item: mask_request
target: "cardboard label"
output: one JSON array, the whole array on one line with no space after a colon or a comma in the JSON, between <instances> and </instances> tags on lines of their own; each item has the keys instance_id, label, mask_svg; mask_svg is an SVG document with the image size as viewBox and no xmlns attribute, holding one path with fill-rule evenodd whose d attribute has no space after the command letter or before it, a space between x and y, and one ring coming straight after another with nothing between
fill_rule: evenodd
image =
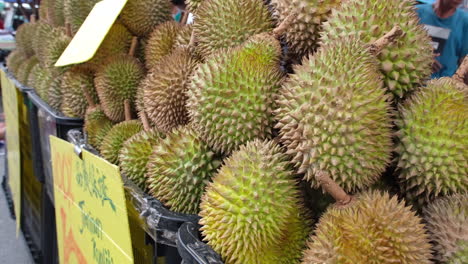
<instances>
[{"instance_id":1,"label":"cardboard label","mask_svg":"<svg viewBox=\"0 0 468 264\"><path fill-rule=\"evenodd\" d=\"M55 65L57 67L85 62L91 59L98 49L110 29L119 15L128 0L104 0L96 4L76 34Z\"/></svg>"},{"instance_id":2,"label":"cardboard label","mask_svg":"<svg viewBox=\"0 0 468 264\"><path fill-rule=\"evenodd\" d=\"M21 169L20 142L19 119L18 99L17 96L18 91L12 81L7 77L5 72L1 70L1 82L3 97L3 104L5 116L6 128L6 141L7 151L8 173L8 182L14 203L14 209L16 217L16 222L17 236L19 235L21 210Z\"/></svg>"},{"instance_id":3,"label":"cardboard label","mask_svg":"<svg viewBox=\"0 0 468 264\"><path fill-rule=\"evenodd\" d=\"M84 151L81 159L74 153L74 145L55 137L51 135L50 140L51 144L54 185L55 206L58 244L60 263L64 264L71 263L77 263L82 264L86 263L109 264L132 263L134 262L125 196L122 180L117 166L113 165L89 152Z\"/></svg>"}]
</instances>

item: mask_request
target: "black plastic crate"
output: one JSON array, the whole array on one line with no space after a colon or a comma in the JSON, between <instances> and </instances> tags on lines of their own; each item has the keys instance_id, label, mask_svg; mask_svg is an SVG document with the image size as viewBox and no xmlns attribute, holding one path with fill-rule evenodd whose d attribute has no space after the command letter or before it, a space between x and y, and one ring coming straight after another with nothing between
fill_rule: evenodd
<instances>
[{"instance_id":1,"label":"black plastic crate","mask_svg":"<svg viewBox=\"0 0 468 264\"><path fill-rule=\"evenodd\" d=\"M192 223L184 223L179 229L177 236L177 246L179 253L183 259L182 264L223 264L221 257L208 245L202 242L199 238L199 226Z\"/></svg>"}]
</instances>

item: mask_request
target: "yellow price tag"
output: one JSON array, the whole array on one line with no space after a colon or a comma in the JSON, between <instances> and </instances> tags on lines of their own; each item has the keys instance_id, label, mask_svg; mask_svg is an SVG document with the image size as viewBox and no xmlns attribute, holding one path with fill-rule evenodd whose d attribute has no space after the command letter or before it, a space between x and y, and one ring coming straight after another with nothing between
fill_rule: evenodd
<instances>
[{"instance_id":1,"label":"yellow price tag","mask_svg":"<svg viewBox=\"0 0 468 264\"><path fill-rule=\"evenodd\" d=\"M124 7L128 0L104 0L96 4L70 43L54 66L58 67L85 62L91 59L95 54L107 34Z\"/></svg>"},{"instance_id":2,"label":"yellow price tag","mask_svg":"<svg viewBox=\"0 0 468 264\"><path fill-rule=\"evenodd\" d=\"M52 156L53 176L57 235L60 263L70 263L129 264L134 262L127 208L122 179L118 167L87 151L83 152L82 159L75 154L74 145L52 136L50 137Z\"/></svg>"}]
</instances>

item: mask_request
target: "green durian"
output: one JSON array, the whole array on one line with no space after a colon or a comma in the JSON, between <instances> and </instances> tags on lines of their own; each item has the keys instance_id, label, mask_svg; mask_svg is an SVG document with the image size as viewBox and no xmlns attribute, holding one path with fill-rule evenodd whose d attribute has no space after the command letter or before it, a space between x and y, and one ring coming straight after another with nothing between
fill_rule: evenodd
<instances>
[{"instance_id":1,"label":"green durian","mask_svg":"<svg viewBox=\"0 0 468 264\"><path fill-rule=\"evenodd\" d=\"M47 42L54 39L58 37L63 33L60 28L55 28L44 20L37 21L36 30L34 34L32 41L34 51L36 56L39 60L41 64L45 66L44 62L45 60L45 54L44 56L45 51L48 46Z\"/></svg>"},{"instance_id":2,"label":"green durian","mask_svg":"<svg viewBox=\"0 0 468 264\"><path fill-rule=\"evenodd\" d=\"M179 127L166 134L165 138L155 145L147 165L147 172L146 176L149 193L159 200L172 211L189 214L194 214L198 213L200 200L203 194L206 185L221 164L221 160L217 156L197 135L190 127Z\"/></svg>"},{"instance_id":3,"label":"green durian","mask_svg":"<svg viewBox=\"0 0 468 264\"><path fill-rule=\"evenodd\" d=\"M87 135L87 140L90 145L97 149L103 141L104 138L114 125L114 124L105 114L100 105L93 105L95 106L90 106L87 110L84 121L84 130Z\"/></svg>"},{"instance_id":4,"label":"green durian","mask_svg":"<svg viewBox=\"0 0 468 264\"><path fill-rule=\"evenodd\" d=\"M28 81L29 76L34 66L38 64L39 63L38 59L34 56L31 56L31 57L25 60L21 64L18 69L16 79L22 84L26 86L30 86L31 85Z\"/></svg>"},{"instance_id":5,"label":"green durian","mask_svg":"<svg viewBox=\"0 0 468 264\"><path fill-rule=\"evenodd\" d=\"M133 34L138 36L143 37L147 36L157 26L167 21L172 20L171 12L172 8L171 2L166 0L129 0L122 11L120 15L121 20L130 30Z\"/></svg>"},{"instance_id":6,"label":"green durian","mask_svg":"<svg viewBox=\"0 0 468 264\"><path fill-rule=\"evenodd\" d=\"M41 52L42 59L43 65L44 65L52 70L57 71L64 72L68 67L55 67L55 64L60 57L71 41L71 37L67 36L61 29L59 33L51 34L55 35L53 39L49 39L45 44L46 45ZM58 30L57 28L53 30Z\"/></svg>"},{"instance_id":7,"label":"green durian","mask_svg":"<svg viewBox=\"0 0 468 264\"><path fill-rule=\"evenodd\" d=\"M153 128L148 130L144 130L136 134L126 141L125 142L119 154L120 168L123 174L130 179L142 189L146 191L146 182L147 164L155 146L157 146L164 137L164 134L156 128Z\"/></svg>"},{"instance_id":8,"label":"green durian","mask_svg":"<svg viewBox=\"0 0 468 264\"><path fill-rule=\"evenodd\" d=\"M47 4L48 12L48 19L49 23L56 27L63 26L65 26L65 1L69 1L67 0L52 0Z\"/></svg>"},{"instance_id":9,"label":"green durian","mask_svg":"<svg viewBox=\"0 0 468 264\"><path fill-rule=\"evenodd\" d=\"M199 62L192 55L189 48L177 48L174 52L164 57L159 61L141 84L143 92L144 109L150 119L157 127L163 131L169 131L177 126L186 124L189 120L188 113L186 107L187 96L186 93L188 88L189 78Z\"/></svg>"},{"instance_id":10,"label":"green durian","mask_svg":"<svg viewBox=\"0 0 468 264\"><path fill-rule=\"evenodd\" d=\"M272 30L273 24L270 13L262 0L220 0L216 1L203 1L197 9L196 20L193 26L198 44L197 49L200 54L205 57L220 49L238 46L254 35Z\"/></svg>"},{"instance_id":11,"label":"green durian","mask_svg":"<svg viewBox=\"0 0 468 264\"><path fill-rule=\"evenodd\" d=\"M187 6L186 9L192 13L195 13L197 9L204 0L186 0L185 2Z\"/></svg>"},{"instance_id":12,"label":"green durian","mask_svg":"<svg viewBox=\"0 0 468 264\"><path fill-rule=\"evenodd\" d=\"M37 23L23 23L23 24L19 26L16 32L16 44L18 49L20 49L23 54L28 58L34 55L35 53L33 47L33 40L37 27Z\"/></svg>"},{"instance_id":13,"label":"green durian","mask_svg":"<svg viewBox=\"0 0 468 264\"><path fill-rule=\"evenodd\" d=\"M72 33L75 34L79 29L93 8L95 4L102 0L64 0L64 8L65 22L70 25Z\"/></svg>"},{"instance_id":14,"label":"green durian","mask_svg":"<svg viewBox=\"0 0 468 264\"><path fill-rule=\"evenodd\" d=\"M331 43L354 36L367 43L372 42L390 30L395 25L399 25L405 34L395 43L386 47L378 56L380 63L380 68L384 76L384 82L387 88L395 95L400 98L430 77L433 58L433 49L429 38L426 31L420 23L414 7L415 1L409 0L399 1L377 0L351 0L349 1L344 1L332 14L323 26L323 32L321 36L321 40L324 44Z\"/></svg>"},{"instance_id":15,"label":"green durian","mask_svg":"<svg viewBox=\"0 0 468 264\"><path fill-rule=\"evenodd\" d=\"M457 194L437 199L427 207L424 210L424 217L426 221L426 227L430 234L430 238L434 244L434 260L438 263L458 264L467 263L468 257L468 193Z\"/></svg>"},{"instance_id":16,"label":"green durian","mask_svg":"<svg viewBox=\"0 0 468 264\"><path fill-rule=\"evenodd\" d=\"M48 103L52 108L57 110L61 109L62 103L62 77L60 73L61 72L57 72L50 81L49 83L48 94Z\"/></svg>"},{"instance_id":17,"label":"green durian","mask_svg":"<svg viewBox=\"0 0 468 264\"><path fill-rule=\"evenodd\" d=\"M178 35L182 28L180 24L174 21L168 21L156 27L151 33L149 37L145 46L145 56L146 66L148 70L153 69L159 62L161 58L169 54L173 51Z\"/></svg>"},{"instance_id":18,"label":"green durian","mask_svg":"<svg viewBox=\"0 0 468 264\"><path fill-rule=\"evenodd\" d=\"M348 192L366 188L377 181L390 162L392 149L392 122L390 100L390 95L386 94L378 67L378 62L363 43L351 37L323 46L312 57L304 59L302 64L295 67L295 72L283 86L276 102L278 107L275 113L278 122L276 128L280 130L279 139L288 149L287 153L292 157L291 163L296 167L298 173L305 173L305 177L316 189L319 185L314 176L318 170L327 171L333 180Z\"/></svg>"},{"instance_id":19,"label":"green durian","mask_svg":"<svg viewBox=\"0 0 468 264\"><path fill-rule=\"evenodd\" d=\"M38 11L40 21L47 21L48 24L49 19L48 10L50 5L51 0L41 0L40 2L39 11L39 13Z\"/></svg>"},{"instance_id":20,"label":"green durian","mask_svg":"<svg viewBox=\"0 0 468 264\"><path fill-rule=\"evenodd\" d=\"M125 116L125 110L122 102L128 99L134 105L136 92L141 81L145 74L143 66L138 60L129 55L121 54L112 58L103 65L101 67L97 72L94 81L95 85L103 110L110 119L116 122L124 120Z\"/></svg>"},{"instance_id":21,"label":"green durian","mask_svg":"<svg viewBox=\"0 0 468 264\"><path fill-rule=\"evenodd\" d=\"M40 64L37 64L32 70L30 75L28 79L28 83L31 83L36 92L39 96L44 102L48 103L49 99L48 87L47 82L49 82L51 78L50 73L50 72L47 68L43 68Z\"/></svg>"},{"instance_id":22,"label":"green durian","mask_svg":"<svg viewBox=\"0 0 468 264\"><path fill-rule=\"evenodd\" d=\"M192 36L193 28L193 24L191 24L189 25L182 26L177 35L175 40L174 47L178 48L176 47L186 46L190 44L190 41Z\"/></svg>"},{"instance_id":23,"label":"green durian","mask_svg":"<svg viewBox=\"0 0 468 264\"><path fill-rule=\"evenodd\" d=\"M430 245L421 220L413 211L402 202L398 201L396 196L390 197L388 193L381 193L376 191L362 193L348 204L332 206L323 214L308 244L308 248L304 253L303 264L328 263L378 263L382 264L399 263L430 263Z\"/></svg>"},{"instance_id":24,"label":"green durian","mask_svg":"<svg viewBox=\"0 0 468 264\"><path fill-rule=\"evenodd\" d=\"M18 72L18 69L24 60L26 59L24 54L18 49L16 49L10 53L6 59L6 65L8 69L8 71L16 77Z\"/></svg>"},{"instance_id":25,"label":"green durian","mask_svg":"<svg viewBox=\"0 0 468 264\"><path fill-rule=\"evenodd\" d=\"M271 4L274 8L274 16L281 22L285 20L290 16L294 17L291 23L287 28L284 37L291 52L300 58L306 55L312 54L318 47L322 23L327 20L333 9L337 7L341 4L342 0L333 0L329 1L317 0L271 0Z\"/></svg>"},{"instance_id":26,"label":"green durian","mask_svg":"<svg viewBox=\"0 0 468 264\"><path fill-rule=\"evenodd\" d=\"M204 140L216 151L228 154L241 145L255 138L266 139L272 137L274 99L284 77L279 68L279 58L281 49L278 41L268 34L258 34L239 47L221 52L215 56L210 57L196 69L190 81L188 95L187 107L194 126Z\"/></svg>"},{"instance_id":27,"label":"green durian","mask_svg":"<svg viewBox=\"0 0 468 264\"><path fill-rule=\"evenodd\" d=\"M400 106L400 118L397 123L399 130L397 134L399 140L397 145L399 177L402 182L402 188L409 200L419 205L431 200L440 195L447 195L452 193L465 192L468 188L468 90L467 86L447 77L430 81L427 86L419 89Z\"/></svg>"},{"instance_id":28,"label":"green durian","mask_svg":"<svg viewBox=\"0 0 468 264\"><path fill-rule=\"evenodd\" d=\"M77 66L63 73L62 82L62 101L61 110L63 114L69 117L84 118L86 111L88 107L88 103L83 88L87 91L93 99L95 104L98 104L98 99L97 94L94 87L93 80L93 73L88 67L84 66Z\"/></svg>"},{"instance_id":29,"label":"green durian","mask_svg":"<svg viewBox=\"0 0 468 264\"><path fill-rule=\"evenodd\" d=\"M30 84L30 87L34 89L37 94L39 94L38 90L37 89L38 86L37 85L40 81L42 73L43 72L45 71L45 67L44 69L40 64L35 64L37 65L34 65L28 77L28 84Z\"/></svg>"},{"instance_id":30,"label":"green durian","mask_svg":"<svg viewBox=\"0 0 468 264\"><path fill-rule=\"evenodd\" d=\"M134 135L142 131L143 127L141 123L137 120L130 120L128 121L124 121L113 126L105 136L102 141L99 148L102 156L109 162L117 165L119 161L119 153L125 142Z\"/></svg>"},{"instance_id":31,"label":"green durian","mask_svg":"<svg viewBox=\"0 0 468 264\"><path fill-rule=\"evenodd\" d=\"M221 255L225 263L297 263L301 255L301 250L305 245L307 236L310 231L309 221L302 218L302 211L298 188L293 172L288 164L287 157L278 145L272 141L263 141L256 139L242 146L229 157L224 160L224 164L215 175L207 187L200 206L201 226L201 231L205 241L217 252ZM301 223L308 224L301 227Z\"/></svg>"}]
</instances>

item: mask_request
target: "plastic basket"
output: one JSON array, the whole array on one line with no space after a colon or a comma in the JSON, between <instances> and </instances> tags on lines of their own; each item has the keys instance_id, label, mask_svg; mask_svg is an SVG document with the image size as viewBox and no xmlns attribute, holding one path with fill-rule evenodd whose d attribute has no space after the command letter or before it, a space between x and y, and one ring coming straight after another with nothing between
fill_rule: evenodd
<instances>
[{"instance_id":1,"label":"plastic basket","mask_svg":"<svg viewBox=\"0 0 468 264\"><path fill-rule=\"evenodd\" d=\"M198 229L199 231L198 225L191 223L184 223L179 229L177 236L177 246L179 253L183 259L182 264L221 264L223 263L220 256L208 245L202 242L199 238Z\"/></svg>"}]
</instances>

